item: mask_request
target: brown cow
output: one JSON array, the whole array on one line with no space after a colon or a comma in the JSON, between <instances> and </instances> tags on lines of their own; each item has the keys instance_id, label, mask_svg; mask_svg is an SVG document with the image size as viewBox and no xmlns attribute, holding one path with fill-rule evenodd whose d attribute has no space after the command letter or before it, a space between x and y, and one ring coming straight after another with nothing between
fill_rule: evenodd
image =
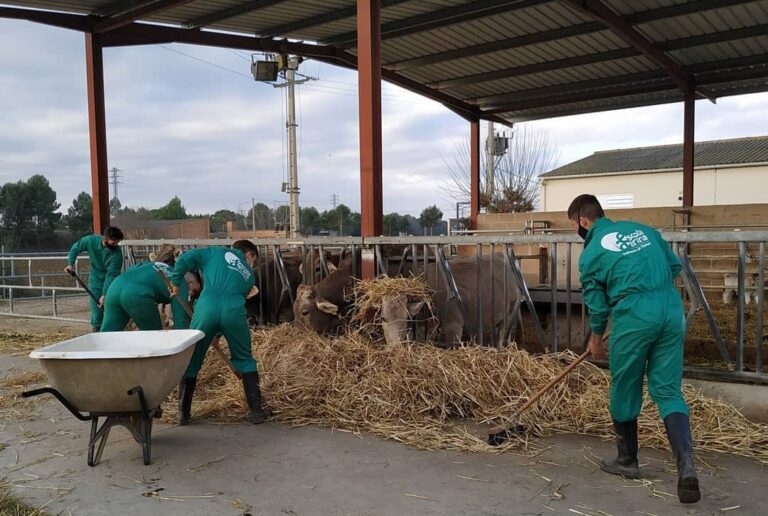
<instances>
[{"instance_id":1,"label":"brown cow","mask_svg":"<svg viewBox=\"0 0 768 516\"><path fill-rule=\"evenodd\" d=\"M347 256L334 271L321 281L314 285L303 285L299 286L293 307L293 311L295 320L321 334L337 332L343 323L343 318L351 307L351 303L347 299L354 282L354 278L352 274L353 266L353 260L351 256Z\"/></svg>"},{"instance_id":2,"label":"brown cow","mask_svg":"<svg viewBox=\"0 0 768 516\"><path fill-rule=\"evenodd\" d=\"M458 257L448 261L460 296L466 309L466 321L456 300L450 300L441 272L437 272L433 266L427 267L426 280L428 285L435 292L433 300L439 325L446 345L453 346L460 344L465 330L469 337L476 337L478 327L477 310L479 302L477 288L477 257ZM489 335L492 325L500 326L499 338L501 342L507 342L517 327L520 315L520 300L517 286L510 273L507 273L506 287L507 291L507 304L504 303L504 257L499 255L494 257L494 281L492 286L490 279L490 256L484 255L482 262L483 290L482 295L483 331ZM423 308L423 301L410 302L405 294L400 294L384 300L381 309L382 326L387 343L391 344L413 339L409 323ZM491 292L493 292L493 305L491 305ZM507 323L504 327L505 315Z\"/></svg>"}]
</instances>

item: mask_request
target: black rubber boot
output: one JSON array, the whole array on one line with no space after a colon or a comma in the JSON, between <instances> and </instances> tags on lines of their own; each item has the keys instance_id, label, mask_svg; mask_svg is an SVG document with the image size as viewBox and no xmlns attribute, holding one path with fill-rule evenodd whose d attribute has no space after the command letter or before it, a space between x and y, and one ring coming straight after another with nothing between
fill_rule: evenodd
<instances>
[{"instance_id":1,"label":"black rubber boot","mask_svg":"<svg viewBox=\"0 0 768 516\"><path fill-rule=\"evenodd\" d=\"M92 326L92 332L97 333L99 333L101 328L100 324L99 326Z\"/></svg>"},{"instance_id":2,"label":"black rubber boot","mask_svg":"<svg viewBox=\"0 0 768 516\"><path fill-rule=\"evenodd\" d=\"M664 420L668 438L673 452L676 458L678 475L678 498L681 503L695 503L699 501L701 496L692 453L692 440L688 415L677 412L668 415Z\"/></svg>"},{"instance_id":3,"label":"black rubber boot","mask_svg":"<svg viewBox=\"0 0 768 516\"><path fill-rule=\"evenodd\" d=\"M185 426L189 424L191 417L191 408L193 395L196 384L196 377L193 378L183 377L179 386L179 426Z\"/></svg>"},{"instance_id":4,"label":"black rubber boot","mask_svg":"<svg viewBox=\"0 0 768 516\"><path fill-rule=\"evenodd\" d=\"M263 409L261 403L261 397L258 372L242 373L242 380L246 399L250 412L249 419L251 423L256 424L264 423L268 417L267 413Z\"/></svg>"},{"instance_id":5,"label":"black rubber boot","mask_svg":"<svg viewBox=\"0 0 768 516\"><path fill-rule=\"evenodd\" d=\"M626 422L620 422L614 421L614 429L617 435L617 446L618 454L615 459L603 459L601 467L602 470L609 473L623 476L627 478L635 479L640 477L637 458L638 448L637 425L637 419Z\"/></svg>"}]
</instances>

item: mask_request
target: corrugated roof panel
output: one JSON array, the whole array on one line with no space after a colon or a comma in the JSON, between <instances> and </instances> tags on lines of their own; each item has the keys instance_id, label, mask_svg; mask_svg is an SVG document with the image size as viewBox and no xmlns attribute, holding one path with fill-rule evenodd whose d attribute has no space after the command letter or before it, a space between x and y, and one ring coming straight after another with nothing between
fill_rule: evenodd
<instances>
[{"instance_id":1,"label":"corrugated roof panel","mask_svg":"<svg viewBox=\"0 0 768 516\"><path fill-rule=\"evenodd\" d=\"M543 178L555 178L564 176L672 169L683 169L683 143L669 145L601 151L543 174ZM694 162L697 167L711 167L721 165L760 163L768 162L768 136L696 142L694 146Z\"/></svg>"},{"instance_id":2,"label":"corrugated roof panel","mask_svg":"<svg viewBox=\"0 0 768 516\"><path fill-rule=\"evenodd\" d=\"M111 2L103 0L83 0L61 1L38 1L34 0L28 1L18 1L10 0L8 1L3 1L2 4L13 5L24 7L30 7L60 11L78 13L92 13L104 7Z\"/></svg>"}]
</instances>

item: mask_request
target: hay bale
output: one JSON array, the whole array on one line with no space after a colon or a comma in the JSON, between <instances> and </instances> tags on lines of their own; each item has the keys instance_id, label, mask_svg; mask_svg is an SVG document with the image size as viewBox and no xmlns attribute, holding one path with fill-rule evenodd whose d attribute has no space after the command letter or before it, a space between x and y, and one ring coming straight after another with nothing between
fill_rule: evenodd
<instances>
[{"instance_id":1,"label":"hay bale","mask_svg":"<svg viewBox=\"0 0 768 516\"><path fill-rule=\"evenodd\" d=\"M356 432L367 432L424 449L446 449L468 451L497 452L530 446L527 435L496 448L486 444L484 435L471 431L472 425L508 425L521 405L576 357L571 352L536 357L513 347L501 350L468 346L451 350L415 344L377 346L360 333L328 338L287 325L253 333L253 350L259 364L266 405L276 414L275 420L292 425L314 424ZM547 436L559 433L578 433L613 438L608 407L608 376L596 367L585 363L536 403L520 420L529 430L529 436ZM697 449L743 455L768 464L768 426L749 421L729 404L703 396L699 391L686 386L685 394L691 408L691 421ZM202 371L193 407L193 417L208 417L221 422L244 421L248 415L241 384L212 353ZM668 448L665 431L653 404L646 398L639 424L641 445L662 449ZM166 409L166 418L174 420L175 405Z\"/></svg>"}]
</instances>

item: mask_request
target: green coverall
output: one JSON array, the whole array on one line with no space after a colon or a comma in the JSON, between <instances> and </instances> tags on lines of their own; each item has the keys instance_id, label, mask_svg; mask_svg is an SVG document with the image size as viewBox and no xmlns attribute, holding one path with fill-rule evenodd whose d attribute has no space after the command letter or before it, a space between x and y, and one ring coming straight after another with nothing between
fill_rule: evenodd
<instances>
[{"instance_id":1,"label":"green coverall","mask_svg":"<svg viewBox=\"0 0 768 516\"><path fill-rule=\"evenodd\" d=\"M112 282L121 273L123 256L121 248L111 249L104 244L102 235L90 235L82 238L73 244L68 255L68 264L73 268L78 254L88 251L90 265L90 270L88 284L90 289L97 299L106 295ZM90 302L91 326L95 328L100 327L103 319L103 314L95 301L91 298Z\"/></svg>"},{"instance_id":2,"label":"green coverall","mask_svg":"<svg viewBox=\"0 0 768 516\"><path fill-rule=\"evenodd\" d=\"M185 374L186 378L195 378L202 366L206 352L213 338L218 334L223 334L229 346L233 366L240 373L256 372L257 366L252 354L250 334L245 306L245 297L254 285L254 277L252 269L248 264L243 253L239 250L220 247L211 247L183 252L178 258L172 276L172 284L179 287L185 283L184 274L196 269L201 273L204 285L200 298L196 301L194 313L190 327L204 332L205 338L197 343L195 351Z\"/></svg>"},{"instance_id":3,"label":"green coverall","mask_svg":"<svg viewBox=\"0 0 768 516\"><path fill-rule=\"evenodd\" d=\"M145 262L132 267L115 279L105 299L104 318L100 332L123 331L131 318L140 330L162 330L162 324L157 304L171 304L175 329L186 329L189 324L189 318L177 298L172 300L167 287L158 275L158 270L170 279L173 268L162 262ZM180 287L179 296L186 301L188 295L186 281Z\"/></svg>"},{"instance_id":4,"label":"green coverall","mask_svg":"<svg viewBox=\"0 0 768 516\"><path fill-rule=\"evenodd\" d=\"M642 403L643 378L647 372L649 393L659 410L662 419L675 411L688 415L688 408L681 391L685 329L684 309L681 298L675 287L674 280L682 268L680 261L657 231L647 226L629 221L614 221L600 217L589 229L579 264L584 299L590 314L590 326L593 334L604 334L610 314L612 321L612 329L609 341L609 366L611 374L610 411L615 422L626 422L638 418Z\"/></svg>"}]
</instances>

